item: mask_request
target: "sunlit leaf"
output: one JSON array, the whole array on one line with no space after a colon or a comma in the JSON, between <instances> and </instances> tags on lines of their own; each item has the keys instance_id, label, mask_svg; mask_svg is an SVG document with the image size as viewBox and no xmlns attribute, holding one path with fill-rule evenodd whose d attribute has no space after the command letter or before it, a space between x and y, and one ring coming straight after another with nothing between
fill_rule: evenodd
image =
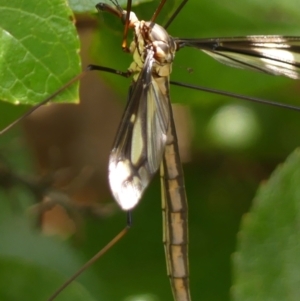
<instances>
[{"instance_id":1,"label":"sunlit leaf","mask_svg":"<svg viewBox=\"0 0 300 301\"><path fill-rule=\"evenodd\" d=\"M73 17L71 11L64 0L51 0L39 2L34 0L22 1L13 1L5 0L0 3L0 12L1 16L0 25L0 99L15 104L35 104L40 102L50 94L63 85L80 71L79 56L78 57L79 45L78 39L74 25L71 21ZM59 96L60 101L78 101L76 84L71 91L69 90Z\"/></svg>"}]
</instances>

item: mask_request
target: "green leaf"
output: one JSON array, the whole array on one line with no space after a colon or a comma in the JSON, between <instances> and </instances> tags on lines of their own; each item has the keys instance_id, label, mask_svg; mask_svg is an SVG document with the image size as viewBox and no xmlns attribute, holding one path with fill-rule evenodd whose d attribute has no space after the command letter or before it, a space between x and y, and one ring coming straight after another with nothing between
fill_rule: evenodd
<instances>
[{"instance_id":1,"label":"green leaf","mask_svg":"<svg viewBox=\"0 0 300 301\"><path fill-rule=\"evenodd\" d=\"M7 301L21 300L24 301L28 300L32 301L47 300L51 295L66 279L51 269L39 266L31 262L20 258L0 257L0 299ZM65 289L63 293L54 300L90 301L96 300L85 290L83 286L76 282L73 282L69 287Z\"/></svg>"},{"instance_id":2,"label":"green leaf","mask_svg":"<svg viewBox=\"0 0 300 301\"><path fill-rule=\"evenodd\" d=\"M100 2L105 2L109 3L109 1L91 0L68 0L69 4L72 9L74 13L96 13L95 5L99 3ZM128 0L119 0L118 3L120 6L125 7L126 7L127 1ZM133 1L133 6L137 5L141 3L152 1L153 0L141 0L137 2L135 1Z\"/></svg>"},{"instance_id":3,"label":"green leaf","mask_svg":"<svg viewBox=\"0 0 300 301\"><path fill-rule=\"evenodd\" d=\"M73 22L70 21L73 17L70 9L64 0L50 0L41 2L33 0L14 1L2 0L0 3L0 12L1 16L0 25L0 99L15 104L36 104L40 102L80 72L79 53L79 43L76 31ZM59 101L77 102L78 100L76 84L71 90L67 90L58 97Z\"/></svg>"},{"instance_id":4,"label":"green leaf","mask_svg":"<svg viewBox=\"0 0 300 301\"><path fill-rule=\"evenodd\" d=\"M244 217L241 230L238 236L239 239L237 252L234 257L235 269L234 301L266 301L268 300L277 301L299 300L300 290L299 284L300 282L300 234L299 224L300 218L300 187L299 183L300 175L300 152L298 148L293 154L289 156L285 163L279 166L267 182L262 184L255 198L252 210Z\"/></svg>"},{"instance_id":5,"label":"green leaf","mask_svg":"<svg viewBox=\"0 0 300 301\"><path fill-rule=\"evenodd\" d=\"M97 0L68 0L69 4L71 8L74 13L96 13L95 5L101 1Z\"/></svg>"},{"instance_id":6,"label":"green leaf","mask_svg":"<svg viewBox=\"0 0 300 301\"><path fill-rule=\"evenodd\" d=\"M86 259L82 258L77 248L71 247L65 242L53 237L47 237L34 228L34 224L38 216L30 215L31 219L11 212L11 207L9 201L15 201L6 197L4 189L0 189L0 235L1 239L0 250L0 300L32 300L30 301L46 300L72 275L85 263ZM93 300L91 294L99 300L103 296L103 292L102 280L89 269L57 298L57 300ZM12 193L18 202L24 202L24 198L30 199L30 194L23 190L22 194L20 188L15 186ZM95 295L95 289L92 289L93 286L97 286L98 291ZM22 200L16 196L19 191ZM7 279L12 279L8 282L12 285L7 285ZM31 202L34 200L31 195Z\"/></svg>"}]
</instances>

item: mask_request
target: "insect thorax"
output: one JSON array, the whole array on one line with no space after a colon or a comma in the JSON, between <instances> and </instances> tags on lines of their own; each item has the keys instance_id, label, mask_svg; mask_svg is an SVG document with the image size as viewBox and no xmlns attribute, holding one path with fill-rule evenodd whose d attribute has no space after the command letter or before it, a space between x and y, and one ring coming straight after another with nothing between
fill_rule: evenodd
<instances>
[{"instance_id":1,"label":"insect thorax","mask_svg":"<svg viewBox=\"0 0 300 301\"><path fill-rule=\"evenodd\" d=\"M153 59L154 61L152 71L153 75L161 77L169 76L172 70L172 63L174 59L176 50L176 45L172 38L166 31L163 27L155 23L151 22L140 21L136 21L134 25L134 39L131 44L129 49L133 56L134 62L130 65L129 69L134 75L134 81L142 69L146 58L149 53L149 51L153 52Z\"/></svg>"}]
</instances>

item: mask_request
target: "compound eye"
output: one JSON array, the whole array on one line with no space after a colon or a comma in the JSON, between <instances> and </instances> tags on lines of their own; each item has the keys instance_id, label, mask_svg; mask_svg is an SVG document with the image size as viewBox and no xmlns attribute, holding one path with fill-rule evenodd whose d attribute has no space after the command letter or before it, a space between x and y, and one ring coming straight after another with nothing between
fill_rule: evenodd
<instances>
[{"instance_id":1,"label":"compound eye","mask_svg":"<svg viewBox=\"0 0 300 301\"><path fill-rule=\"evenodd\" d=\"M124 25L125 24L127 15L127 12L125 11L122 12L121 21Z\"/></svg>"},{"instance_id":2,"label":"compound eye","mask_svg":"<svg viewBox=\"0 0 300 301\"><path fill-rule=\"evenodd\" d=\"M157 43L152 43L156 46L155 49L155 58L159 60L160 61L164 61L166 57L169 52L169 48L168 45L163 42L155 42Z\"/></svg>"}]
</instances>

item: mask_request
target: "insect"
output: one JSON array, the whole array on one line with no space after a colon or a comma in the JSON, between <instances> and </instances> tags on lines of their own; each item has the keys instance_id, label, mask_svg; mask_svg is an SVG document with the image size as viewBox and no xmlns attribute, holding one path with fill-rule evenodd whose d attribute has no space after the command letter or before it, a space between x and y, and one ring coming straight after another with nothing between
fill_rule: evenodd
<instances>
[{"instance_id":1,"label":"insect","mask_svg":"<svg viewBox=\"0 0 300 301\"><path fill-rule=\"evenodd\" d=\"M131 143L132 140L127 138L126 134L128 130L123 123L118 134L113 152L111 157L110 164L112 166L110 170L110 177L112 190L124 209L130 209L134 204L127 203L127 197L125 203L121 198L124 193L118 187L133 183L140 178L142 178L143 186L141 189L139 184L133 187L133 193L138 196L136 199L132 198L128 198L131 202L132 200L135 204L141 196L143 189L148 185L148 181L157 169L161 158L163 155L164 145L166 142L167 137L160 138L164 142L156 141L157 145L153 144L153 146L147 151L153 156L158 156L156 157L150 157L152 163L147 163L146 173L150 173L144 178L141 177L145 175L145 171L141 171L139 166L137 178L132 176L128 177L128 172L125 178L118 179L118 174L124 174L124 169L126 173L129 168L132 173L132 166L129 167L130 162L128 162L127 153L125 157L125 151L120 146L126 145L126 143ZM297 78L298 76L298 69L299 67L294 60L290 61L290 64L282 64L282 62L277 64L269 61L270 65L264 65L267 63L256 59L261 57L261 52L256 56L256 52L247 52L243 54L245 56L241 62L237 62L234 58L231 63L239 65L241 63L244 64L244 59L246 58L251 61L246 64L257 64L256 68L273 73L284 73L290 77ZM132 113L131 107L129 106L125 114L125 119L126 124L129 124L129 129L133 126L133 136L140 137L133 140L139 140L139 148L135 154L130 156L130 160L135 163L133 169L136 167L140 160L145 162L145 158L141 159L141 155L144 151L145 144L150 142L143 136L135 136L143 131L140 129L143 122L141 122L142 117L137 113ZM139 94L143 90L147 94L156 90L156 94L160 91L157 86L152 90L148 88L150 84L149 77L152 73L148 70L152 69L154 53L153 51L152 57L148 56L144 58L144 63L146 67L141 68L142 70L133 69L137 76L136 79L136 88L139 84L143 86L139 88ZM279 42L284 48L286 44L290 45L294 40L290 38L275 37L271 38L259 38L251 38L249 37L245 39L236 40L237 43L241 42L247 46L253 51L253 41L256 41L256 46L265 45L269 43L273 44ZM161 132L166 136L169 122L169 117L165 118L162 112L169 111L169 101L166 106L160 110L156 108L155 110L160 112L158 122L154 123L156 127L156 131ZM174 52L171 56L175 53L176 47L189 46L194 46L198 48L205 45L205 41L193 40L175 39L177 46L174 46ZM220 46L219 41L213 40L215 41L206 41L208 46L215 49ZM233 40L224 40L224 46L229 45L234 45ZM153 153L156 145L159 150L157 154ZM224 49L221 49L221 60L224 60L223 53ZM165 80L167 79L169 70L166 76L160 76ZM144 82L139 81L140 77L138 76L143 76ZM131 95L138 93L134 88ZM184 293L188 296L187 289L185 286ZM280 55L280 59L284 57L282 52ZM234 52L229 55L235 55L236 48ZM297 50L297 44L293 49ZM295 39L296 45L299 41ZM187 300L190 297L183 297ZM150 158L146 157L146 162ZM174 130L173 125L170 129ZM144 79L148 76L148 80ZM175 295L179 293L175 291ZM151 53L151 48L148 53ZM290 51L285 54L290 54ZM165 157L165 162L168 160ZM133 182L130 182L132 177ZM150 69L146 69L147 66ZM162 137L160 134L158 137ZM135 146L131 146L132 149ZM121 160L118 158L124 158ZM119 164L121 165L119 170ZM161 94L159 99L161 99ZM119 183L114 183L119 181Z\"/></svg>"}]
</instances>

